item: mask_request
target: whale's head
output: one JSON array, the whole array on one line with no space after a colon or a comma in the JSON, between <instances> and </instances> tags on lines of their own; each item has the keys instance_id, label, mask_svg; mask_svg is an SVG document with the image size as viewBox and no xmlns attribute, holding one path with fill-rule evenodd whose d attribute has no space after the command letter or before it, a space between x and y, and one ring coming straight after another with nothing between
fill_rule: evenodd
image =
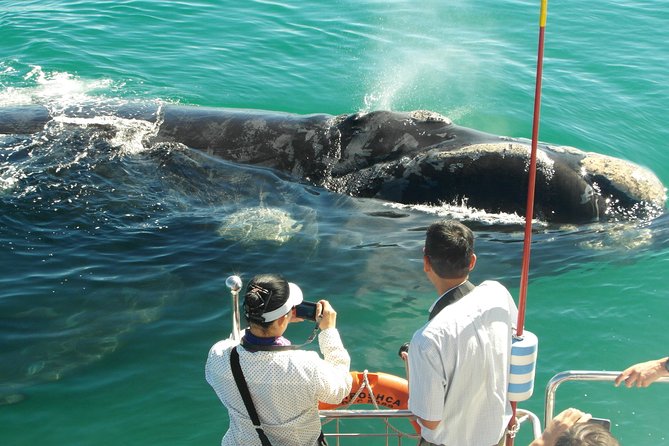
<instances>
[{"instance_id":1,"label":"whale's head","mask_svg":"<svg viewBox=\"0 0 669 446\"><path fill-rule=\"evenodd\" d=\"M449 142L391 160L353 171L333 180L330 186L337 191L359 196L372 197L407 204L462 204L491 213L514 213L520 216L525 215L527 198L531 147L528 142L508 138L502 142L488 142L454 145ZM633 163L571 148L555 148L542 143L537 153L537 164L534 207L534 217L547 222L562 223L585 223L598 221L652 219L664 212L666 193L664 186L652 172Z\"/></svg>"},{"instance_id":2,"label":"whale's head","mask_svg":"<svg viewBox=\"0 0 669 446\"><path fill-rule=\"evenodd\" d=\"M602 219L608 220L627 219L652 219L663 213L666 205L666 188L659 179L651 170L629 161L593 152L583 152L571 147L553 147L552 150L566 154L573 153L578 157L578 171L585 181L592 186L591 194L599 199L606 215Z\"/></svg>"}]
</instances>

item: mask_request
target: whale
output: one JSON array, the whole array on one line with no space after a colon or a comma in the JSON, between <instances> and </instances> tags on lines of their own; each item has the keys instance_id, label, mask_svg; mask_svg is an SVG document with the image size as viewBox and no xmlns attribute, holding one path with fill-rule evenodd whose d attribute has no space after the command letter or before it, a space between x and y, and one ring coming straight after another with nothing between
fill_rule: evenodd
<instances>
[{"instance_id":1,"label":"whale","mask_svg":"<svg viewBox=\"0 0 669 446\"><path fill-rule=\"evenodd\" d=\"M57 126L66 128L96 126L118 131L106 117L150 123L152 129L143 136L142 144L177 143L231 162L276 170L293 180L348 196L377 199L409 205L462 204L491 213L525 214L528 192L531 140L496 135L457 125L451 119L436 112L423 110L404 112L380 110L337 115L325 114L298 114L265 110L235 109L146 102L115 104L81 104L56 109L34 104L0 107L0 135L26 135L44 132ZM550 223L583 223L657 218L666 207L666 188L651 170L630 161L572 147L539 142L537 146L534 218Z\"/></svg>"}]
</instances>

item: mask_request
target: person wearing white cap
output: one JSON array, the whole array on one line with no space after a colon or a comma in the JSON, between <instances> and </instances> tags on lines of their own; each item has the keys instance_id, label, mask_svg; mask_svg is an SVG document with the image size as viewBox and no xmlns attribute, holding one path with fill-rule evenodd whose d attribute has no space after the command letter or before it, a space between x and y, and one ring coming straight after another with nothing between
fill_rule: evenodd
<instances>
[{"instance_id":1,"label":"person wearing white cap","mask_svg":"<svg viewBox=\"0 0 669 446\"><path fill-rule=\"evenodd\" d=\"M248 326L243 335L241 343L230 339L219 341L210 350L205 369L206 379L227 409L230 420L229 428L221 442L222 446L239 445L279 446L284 445L325 445L318 413L318 401L337 405L351 392L350 357L344 347L336 327L336 312L326 300L320 300L316 305L315 317L321 330L318 338L322 359L317 352L304 350L292 345L283 335L289 323L303 321L295 315L295 307L303 302L303 294L299 286L274 273L255 276L249 283L244 298L243 309Z\"/></svg>"}]
</instances>

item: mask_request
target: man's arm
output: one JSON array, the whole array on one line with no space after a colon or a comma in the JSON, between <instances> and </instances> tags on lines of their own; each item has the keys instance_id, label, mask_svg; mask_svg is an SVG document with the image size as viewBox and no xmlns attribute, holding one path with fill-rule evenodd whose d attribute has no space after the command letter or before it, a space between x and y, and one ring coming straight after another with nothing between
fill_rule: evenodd
<instances>
[{"instance_id":1,"label":"man's arm","mask_svg":"<svg viewBox=\"0 0 669 446\"><path fill-rule=\"evenodd\" d=\"M615 380L615 386L618 386L624 382L626 387L631 387L635 386L640 387L646 387L661 377L669 377L669 367L668 365L669 357L665 357L660 359L648 361L631 366L622 372Z\"/></svg>"},{"instance_id":2,"label":"man's arm","mask_svg":"<svg viewBox=\"0 0 669 446\"><path fill-rule=\"evenodd\" d=\"M411 344L411 348L407 356L406 352L400 355L407 363L407 377L409 384L409 400L408 409L413 412L421 425L427 429L432 430L436 429L442 421L443 403L445 396L445 387L447 378L439 360L439 355L432 343L421 338L413 337ZM432 418L437 418L436 420L421 418L419 414Z\"/></svg>"},{"instance_id":3,"label":"man's arm","mask_svg":"<svg viewBox=\"0 0 669 446\"><path fill-rule=\"evenodd\" d=\"M422 426L428 429L433 430L437 428L441 421L442 420L435 421L425 420L419 417L417 417L418 420Z\"/></svg>"},{"instance_id":4,"label":"man's arm","mask_svg":"<svg viewBox=\"0 0 669 446\"><path fill-rule=\"evenodd\" d=\"M422 426L428 429L433 430L440 424L441 420L434 421L428 420L418 417L416 417ZM404 350L405 351L400 350L400 355L401 359L405 362L405 368L407 379L408 381L409 379L408 354L408 349Z\"/></svg>"}]
</instances>

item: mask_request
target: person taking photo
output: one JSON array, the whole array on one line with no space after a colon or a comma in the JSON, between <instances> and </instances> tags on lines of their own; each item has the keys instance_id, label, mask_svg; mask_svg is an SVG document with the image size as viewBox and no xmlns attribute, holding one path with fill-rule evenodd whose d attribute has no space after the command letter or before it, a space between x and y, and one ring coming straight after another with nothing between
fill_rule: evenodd
<instances>
[{"instance_id":1,"label":"person taking photo","mask_svg":"<svg viewBox=\"0 0 669 446\"><path fill-rule=\"evenodd\" d=\"M341 402L350 392L352 381L349 371L350 358L342 343L336 324L336 312L327 300L319 300L315 307L315 317L321 330L318 336L321 358L317 352L296 348L283 336L290 323L303 321L295 315L295 309L303 300L302 290L296 285L275 274L256 275L248 284L242 308L249 327L243 332L241 343L228 339L217 342L210 350L205 368L206 381L211 385L228 412L230 420L229 428L221 442L222 446L257 445L287 446L298 445L313 446L326 444L322 433L318 410L318 401L335 404ZM242 397L246 386L247 398Z\"/></svg>"}]
</instances>

